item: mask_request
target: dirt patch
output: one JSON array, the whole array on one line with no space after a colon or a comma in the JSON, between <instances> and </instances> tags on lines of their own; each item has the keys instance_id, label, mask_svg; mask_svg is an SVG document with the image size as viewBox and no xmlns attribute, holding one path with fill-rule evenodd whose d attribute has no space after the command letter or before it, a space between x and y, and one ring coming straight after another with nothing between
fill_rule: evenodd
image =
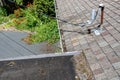
<instances>
[{"instance_id":1,"label":"dirt patch","mask_svg":"<svg viewBox=\"0 0 120 80\"><path fill-rule=\"evenodd\" d=\"M29 45L33 44L32 43L32 39L31 41L32 34L28 34L26 37L21 39L21 40L25 42Z\"/></svg>"},{"instance_id":2,"label":"dirt patch","mask_svg":"<svg viewBox=\"0 0 120 80\"><path fill-rule=\"evenodd\" d=\"M5 29L5 27L1 26L0 27L0 31Z\"/></svg>"},{"instance_id":3,"label":"dirt patch","mask_svg":"<svg viewBox=\"0 0 120 80\"><path fill-rule=\"evenodd\" d=\"M76 80L94 80L92 79L93 77L92 73L89 67L89 65L84 54L84 52L83 52L79 55L74 56L74 61L76 74L77 76L76 75Z\"/></svg>"}]
</instances>

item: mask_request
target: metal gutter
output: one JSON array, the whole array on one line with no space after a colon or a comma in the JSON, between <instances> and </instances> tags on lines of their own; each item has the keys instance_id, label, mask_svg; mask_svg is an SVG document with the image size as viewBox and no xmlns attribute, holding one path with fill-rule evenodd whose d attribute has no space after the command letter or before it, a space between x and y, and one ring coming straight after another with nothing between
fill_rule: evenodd
<instances>
[{"instance_id":1,"label":"metal gutter","mask_svg":"<svg viewBox=\"0 0 120 80\"><path fill-rule=\"evenodd\" d=\"M57 14L58 16L57 11L57 5L56 0L54 0L54 3L56 16L57 23L59 32L60 40L61 51L64 52L63 44L62 41L62 37L60 29L59 22L57 18Z\"/></svg>"},{"instance_id":2,"label":"metal gutter","mask_svg":"<svg viewBox=\"0 0 120 80\"><path fill-rule=\"evenodd\" d=\"M24 56L20 57L8 58L4 59L0 59L0 63L2 61L8 61L13 60L11 61L16 60L20 60L33 59L44 58L57 57L68 56L72 56L82 53L79 51L76 51L72 52L66 52L59 54L60 53L56 54L58 53L54 54L53 53L49 54L46 54L36 55Z\"/></svg>"}]
</instances>

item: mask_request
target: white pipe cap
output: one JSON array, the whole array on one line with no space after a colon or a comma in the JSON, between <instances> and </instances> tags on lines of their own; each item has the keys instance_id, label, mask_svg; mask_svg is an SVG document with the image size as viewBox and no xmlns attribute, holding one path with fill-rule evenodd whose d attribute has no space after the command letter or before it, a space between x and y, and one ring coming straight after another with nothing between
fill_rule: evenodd
<instances>
[{"instance_id":1,"label":"white pipe cap","mask_svg":"<svg viewBox=\"0 0 120 80\"><path fill-rule=\"evenodd\" d=\"M104 4L100 3L102 4L99 4L99 6L104 7Z\"/></svg>"}]
</instances>

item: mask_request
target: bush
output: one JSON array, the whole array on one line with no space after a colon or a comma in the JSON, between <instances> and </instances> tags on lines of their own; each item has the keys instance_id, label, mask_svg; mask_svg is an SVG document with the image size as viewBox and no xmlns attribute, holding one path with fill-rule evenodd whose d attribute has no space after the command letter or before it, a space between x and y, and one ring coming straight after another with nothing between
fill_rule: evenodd
<instances>
[{"instance_id":1,"label":"bush","mask_svg":"<svg viewBox=\"0 0 120 80\"><path fill-rule=\"evenodd\" d=\"M55 14L54 1L52 0L35 0L36 10L39 17L43 14L45 15L45 14L53 17L54 16L55 18Z\"/></svg>"},{"instance_id":2,"label":"bush","mask_svg":"<svg viewBox=\"0 0 120 80\"><path fill-rule=\"evenodd\" d=\"M13 0L17 2L16 3L21 5L23 0Z\"/></svg>"},{"instance_id":3,"label":"bush","mask_svg":"<svg viewBox=\"0 0 120 80\"><path fill-rule=\"evenodd\" d=\"M54 43L58 41L59 39L59 33L58 31L56 19L50 18L54 16L55 16L54 5L54 1L52 0L34 0L34 4L25 9L19 9L14 11L14 13L15 11L14 16L10 16L10 15L5 19L10 18L11 18L11 21L6 25L9 26L15 26L17 29L22 30L28 30L35 33L35 34L32 35L29 40L31 40L33 42L37 42L48 41L50 43ZM19 3L18 1L17 3Z\"/></svg>"},{"instance_id":4,"label":"bush","mask_svg":"<svg viewBox=\"0 0 120 80\"><path fill-rule=\"evenodd\" d=\"M51 20L49 23L45 24L42 25L35 28L36 32L37 33L32 36L33 40L33 42L37 42L48 41L50 43L54 43L58 41L59 39L59 34L56 20Z\"/></svg>"},{"instance_id":5,"label":"bush","mask_svg":"<svg viewBox=\"0 0 120 80\"><path fill-rule=\"evenodd\" d=\"M0 16L6 16L7 14L6 15L6 10L2 7L0 7Z\"/></svg>"}]
</instances>

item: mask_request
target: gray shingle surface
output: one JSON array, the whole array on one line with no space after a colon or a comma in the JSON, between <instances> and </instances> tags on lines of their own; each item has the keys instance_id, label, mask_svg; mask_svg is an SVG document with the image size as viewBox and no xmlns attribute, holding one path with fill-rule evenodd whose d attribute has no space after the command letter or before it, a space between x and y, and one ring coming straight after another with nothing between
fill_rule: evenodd
<instances>
[{"instance_id":1,"label":"gray shingle surface","mask_svg":"<svg viewBox=\"0 0 120 80\"><path fill-rule=\"evenodd\" d=\"M59 8L55 11L57 11L57 17L58 17L71 23L79 23L85 21L90 18L91 14L91 10L94 8L96 10L100 3L103 3L105 6L105 11L104 18L103 29L104 31L99 35L95 35L94 33L88 34L81 34L81 29L79 26L75 26L70 24L68 24L59 20L58 20L60 28L61 30L62 28L63 32L62 38L65 42L65 44L67 51L79 51L83 50L89 63L90 68L91 68L94 75L94 78L97 80L120 80L120 76L119 72L120 68L120 0L56 0L57 8ZM88 28L95 27L99 24L100 20L100 18L96 18L98 19ZM92 65L96 65L97 64L96 68Z\"/></svg>"}]
</instances>

